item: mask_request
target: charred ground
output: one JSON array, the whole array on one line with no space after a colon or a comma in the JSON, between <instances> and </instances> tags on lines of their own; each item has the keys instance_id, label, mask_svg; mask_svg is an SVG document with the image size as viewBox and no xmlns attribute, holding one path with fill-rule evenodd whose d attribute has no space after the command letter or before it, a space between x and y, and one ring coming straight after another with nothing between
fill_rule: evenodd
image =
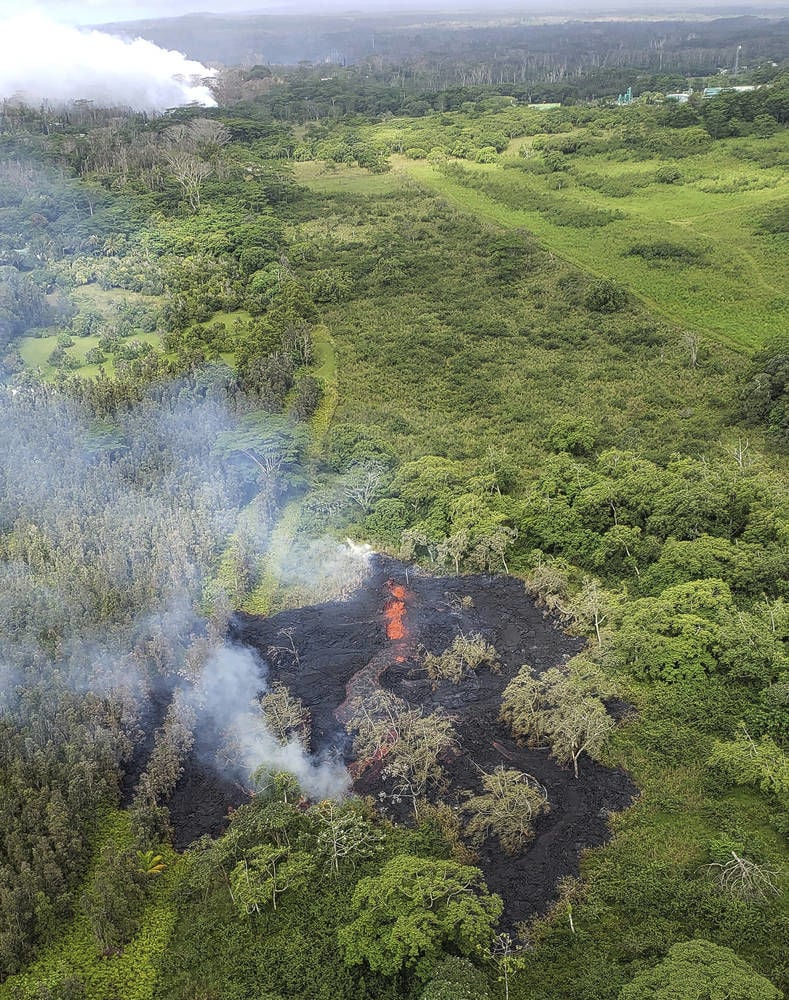
<instances>
[{"instance_id":1,"label":"charred ground","mask_svg":"<svg viewBox=\"0 0 789 1000\"><path fill-rule=\"evenodd\" d=\"M378 683L410 703L454 716L460 751L443 762L449 783L440 797L451 805L459 805L468 791L480 791L480 768L489 771L499 764L529 773L546 788L550 812L536 821L534 838L522 854L507 858L492 840L480 851L479 862L491 889L503 895L506 919L513 924L547 908L560 877L577 873L580 852L609 838L608 816L629 804L636 790L626 774L584 759L580 781L550 757L547 750L520 747L497 718L503 689L525 662L541 671L564 662L581 649L583 642L566 635L536 607L519 579L503 576L435 577L388 558L374 557L368 582L347 600L291 610L265 618L238 613L231 626L230 639L255 648L269 665L269 680L279 680L311 710L313 750L317 755L335 749L352 762L352 743L340 721L349 689L367 691ZM209 748L196 746L169 804L177 847L183 847L204 833L217 834L224 826L227 810L245 799L244 790L204 763ZM480 633L496 647L502 666L498 673L483 669L456 685L444 681L434 687L421 665L421 652L441 653L460 633ZM398 821L408 821L408 806L391 794L381 764L371 764L357 776L353 790L379 800L381 812Z\"/></svg>"}]
</instances>

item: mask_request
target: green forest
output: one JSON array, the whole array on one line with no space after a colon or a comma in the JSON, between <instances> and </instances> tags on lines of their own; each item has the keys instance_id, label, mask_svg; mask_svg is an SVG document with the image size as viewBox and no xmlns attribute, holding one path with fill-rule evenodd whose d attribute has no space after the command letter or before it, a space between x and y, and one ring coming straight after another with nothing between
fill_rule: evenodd
<instances>
[{"instance_id":1,"label":"green forest","mask_svg":"<svg viewBox=\"0 0 789 1000\"><path fill-rule=\"evenodd\" d=\"M597 69L560 93L483 83L441 82L422 100L428 71L413 68L408 99L391 108L394 69L361 83L352 67L228 70L215 108L182 107L155 115L77 101L65 108L3 102L0 136L0 1000L780 1000L786 987L789 688L787 581L789 69L768 60L743 78L753 88L667 101L692 70L676 66L674 83L650 67L631 104L589 94ZM310 654L296 622L328 619L364 589L376 558L446 602L446 617L407 650L397 625L417 618L406 596L355 615L382 649L375 690L332 703L345 751L331 758L323 711L288 684L339 641L327 626ZM525 853L563 808L545 782L515 766L521 749L544 760L571 799L583 788L607 834L567 848L541 906L521 908L485 878L526 858L524 881L547 879ZM492 718L508 741L496 766L475 761L465 785L454 778L465 756L460 708L477 691L497 702ZM540 625L529 651L484 628L484 595L519 587ZM183 811L199 824L198 786L183 787L209 747L224 814L191 840L178 833ZM265 667L232 638L241 624L278 627ZM618 777L632 788L615 811L594 784ZM534 651L542 628L563 655Z\"/></svg>"}]
</instances>

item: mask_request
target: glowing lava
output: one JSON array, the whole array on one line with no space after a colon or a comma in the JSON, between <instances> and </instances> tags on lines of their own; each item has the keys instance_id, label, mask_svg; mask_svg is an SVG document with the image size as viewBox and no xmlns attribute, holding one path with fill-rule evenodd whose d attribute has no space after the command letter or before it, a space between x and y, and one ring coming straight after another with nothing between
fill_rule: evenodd
<instances>
[{"instance_id":1,"label":"glowing lava","mask_svg":"<svg viewBox=\"0 0 789 1000\"><path fill-rule=\"evenodd\" d=\"M392 597L386 604L384 610L384 618L386 622L386 633L389 640L398 641L405 639L409 633L405 622L406 610L406 600L409 594L405 587L390 581L386 584Z\"/></svg>"},{"instance_id":2,"label":"glowing lava","mask_svg":"<svg viewBox=\"0 0 789 1000\"><path fill-rule=\"evenodd\" d=\"M400 643L408 637L408 629L406 624L407 598L411 596L408 590L390 579L387 583L387 587L392 597L386 604L384 608L384 617L386 624L386 633L389 640ZM405 661L405 655L397 654L394 658L395 662L401 663Z\"/></svg>"},{"instance_id":3,"label":"glowing lava","mask_svg":"<svg viewBox=\"0 0 789 1000\"><path fill-rule=\"evenodd\" d=\"M413 599L413 593L390 578L385 585L391 597L386 600L383 610L386 636L392 645L387 644L361 669L350 678L346 685L346 698L335 712L336 718L345 725L351 720L354 707L380 690L380 677L392 664L405 662L408 649L409 630L406 621L408 602ZM389 751L388 740L370 760L358 761L349 768L355 778L369 765L380 762Z\"/></svg>"}]
</instances>

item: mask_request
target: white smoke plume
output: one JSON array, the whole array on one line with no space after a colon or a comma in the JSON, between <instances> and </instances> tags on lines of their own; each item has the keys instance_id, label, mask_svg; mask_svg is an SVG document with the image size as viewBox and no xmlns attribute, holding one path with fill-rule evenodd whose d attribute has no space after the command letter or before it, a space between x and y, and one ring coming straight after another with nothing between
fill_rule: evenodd
<instances>
[{"instance_id":1,"label":"white smoke plume","mask_svg":"<svg viewBox=\"0 0 789 1000\"><path fill-rule=\"evenodd\" d=\"M79 29L58 23L39 12L28 12L0 21L0 98L23 100L28 103L50 102L56 104L85 99L106 107L122 107L153 112L188 104L211 106L216 104L205 81L214 75L214 71L176 51L166 50L140 38L128 41L100 31Z\"/></svg>"},{"instance_id":2,"label":"white smoke plume","mask_svg":"<svg viewBox=\"0 0 789 1000\"><path fill-rule=\"evenodd\" d=\"M245 777L262 765L273 772L286 771L296 777L302 790L310 799L340 798L349 790L350 778L342 763L331 759L319 761L309 755L296 739L283 746L269 731L259 706L258 697L265 685L263 666L251 650L240 647L221 646L214 650L206 663L199 681L193 692L192 703L200 720L210 719L218 730L226 734L233 746L233 758L246 773Z\"/></svg>"},{"instance_id":3,"label":"white smoke plume","mask_svg":"<svg viewBox=\"0 0 789 1000\"><path fill-rule=\"evenodd\" d=\"M242 497L234 472L210 444L237 425L237 418L218 401L191 397L186 388L175 384L159 400L149 399L115 416L113 455L96 446L99 428L75 402L46 387L0 388L0 569L0 713L36 710L39 690L110 698L131 730L144 713L152 690L169 688L175 673L185 682L175 689L194 712L195 734L220 770L245 780L259 767L292 772L310 799L339 797L349 789L349 778L340 761L315 759L296 742L283 746L268 730L257 698L265 689L265 668L252 651L222 644L223 626L198 614L208 567L236 522ZM214 759L215 738L227 734L235 747L230 759Z\"/></svg>"},{"instance_id":4,"label":"white smoke plume","mask_svg":"<svg viewBox=\"0 0 789 1000\"><path fill-rule=\"evenodd\" d=\"M303 603L316 603L344 599L362 586L369 574L373 548L366 544L358 544L349 539L342 543L328 537L298 539L295 544L269 552L270 563L278 580L282 583Z\"/></svg>"}]
</instances>

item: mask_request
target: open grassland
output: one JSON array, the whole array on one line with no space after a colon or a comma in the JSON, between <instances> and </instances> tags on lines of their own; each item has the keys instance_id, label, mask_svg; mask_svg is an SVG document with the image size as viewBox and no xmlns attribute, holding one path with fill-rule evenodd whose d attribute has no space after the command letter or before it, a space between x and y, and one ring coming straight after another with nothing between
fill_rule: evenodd
<instances>
[{"instance_id":1,"label":"open grassland","mask_svg":"<svg viewBox=\"0 0 789 1000\"><path fill-rule=\"evenodd\" d=\"M336 164L311 161L294 163L295 178L298 183L306 185L314 190L329 194L352 192L370 196L383 194L397 189L402 181L393 173L374 174L362 169L345 167Z\"/></svg>"},{"instance_id":2,"label":"open grassland","mask_svg":"<svg viewBox=\"0 0 789 1000\"><path fill-rule=\"evenodd\" d=\"M122 289L103 289L93 284L77 287L70 294L78 310L77 315L91 313L100 317L100 332L117 320L119 307L139 305L156 308L160 301L159 297L142 295ZM81 336L71 333L73 344L65 349L65 355L71 362L70 373L86 378L92 378L101 372L112 378L116 374L116 360L111 350L103 350L104 360L100 363L85 363L87 352L96 349L101 350L102 332ZM61 329L50 328L42 331L43 336L28 336L20 339L16 345L27 369L39 372L44 379L50 381L63 369L50 364L50 357L57 344ZM216 312L209 323L222 325L229 335L236 324L250 320L250 314L243 309L230 312ZM160 331L146 331L138 328L132 330L126 339L148 344L155 350L162 350L162 336ZM220 352L219 359L228 364L234 364L234 351ZM175 352L165 352L170 359L175 357Z\"/></svg>"},{"instance_id":3,"label":"open grassland","mask_svg":"<svg viewBox=\"0 0 789 1000\"><path fill-rule=\"evenodd\" d=\"M518 140L493 164L464 164L460 170L447 172L444 164L394 156L394 168L447 198L453 203L503 227L528 229L550 250L591 273L622 283L654 310L678 325L741 349L753 350L789 324L789 297L786 292L786 236L763 231L763 222L778 213L788 194L785 164L789 149L789 131L767 140L749 139L719 140L707 151L678 161L679 183L659 183L655 178L665 159L619 161L608 154L568 156L566 168L552 173L530 170L531 158L520 155L522 149L529 151L534 139ZM677 255L686 250L687 258L649 259L649 247L670 245ZM545 210L546 203L566 214L558 223ZM596 213L601 224L588 223L590 213ZM772 154L759 160L760 151Z\"/></svg>"},{"instance_id":4,"label":"open grassland","mask_svg":"<svg viewBox=\"0 0 789 1000\"><path fill-rule=\"evenodd\" d=\"M406 460L430 453L464 461L487 446L506 447L524 469L538 465L547 439L558 422L585 418L594 426L599 446L634 448L664 457L681 448L694 452L719 438L721 418L743 362L727 345L710 343L694 369L681 333L634 302L611 315L590 310L583 302L596 281L538 246L525 232L510 233L456 208L402 174L399 191L384 196L362 195L352 187L359 168L342 170L350 191L316 191L301 233L313 239L313 257L302 265L298 276L306 283L327 270L353 276L348 297L325 305L321 317L331 331L337 355L338 397L336 423L364 427L370 435L395 444L399 455ZM321 234L321 222L342 217L345 226Z\"/></svg>"},{"instance_id":5,"label":"open grassland","mask_svg":"<svg viewBox=\"0 0 789 1000\"><path fill-rule=\"evenodd\" d=\"M50 364L49 357L57 345L58 336L54 334L43 337L24 337L19 342L19 351L27 367L40 372L45 379L52 379L58 370ZM102 367L108 376L112 376L115 370L114 361L111 355L107 355L103 364L85 364L84 359L88 351L99 347L99 336L91 335L83 337L74 337L74 345L66 349L66 355L80 363L71 371L83 377L94 377ZM133 339L148 343L156 349L161 343L161 337L155 333L137 333Z\"/></svg>"},{"instance_id":6,"label":"open grassland","mask_svg":"<svg viewBox=\"0 0 789 1000\"><path fill-rule=\"evenodd\" d=\"M70 294L76 306L82 311L90 310L95 312L105 319L110 319L116 316L119 308L124 305L137 306L145 306L158 305L162 300L161 296L148 295L122 288L103 288L98 283L93 282L75 287Z\"/></svg>"}]
</instances>

